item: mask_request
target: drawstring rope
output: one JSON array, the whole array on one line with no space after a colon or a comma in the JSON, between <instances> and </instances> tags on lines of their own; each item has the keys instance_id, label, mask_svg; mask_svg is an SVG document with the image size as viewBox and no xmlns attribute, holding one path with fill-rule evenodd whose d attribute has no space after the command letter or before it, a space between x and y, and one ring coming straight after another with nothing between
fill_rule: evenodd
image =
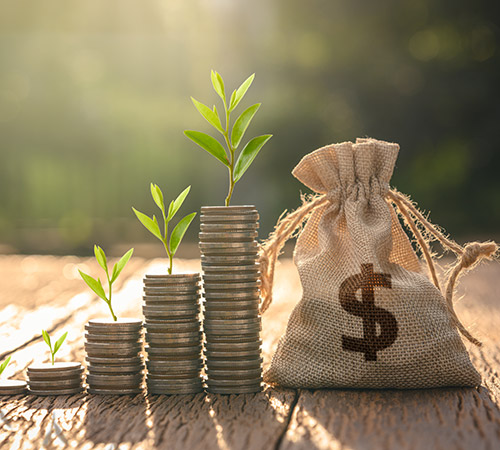
<instances>
[{"instance_id":1,"label":"drawstring rope","mask_svg":"<svg viewBox=\"0 0 500 450\"><path fill-rule=\"evenodd\" d=\"M474 242L461 246L447 237L421 213L411 200L403 194L394 189L387 192L388 199L392 202L415 237L427 264L433 282L437 289L442 292L428 239L420 231L418 225L422 226L429 236L440 242L444 249L452 250L457 256L457 262L451 270L446 284L445 293L446 305L454 326L472 343L478 346L482 345L480 341L471 335L459 320L454 309L453 298L456 283L462 271L474 267L482 258L491 259L498 250L497 244L491 241L482 243ZM286 216L286 211L281 215L274 230L269 237L261 246L259 256L262 283L261 287L262 299L260 310L262 314L267 310L272 302L272 291L276 262L284 245L311 215L314 211L327 205L329 201L325 194L309 197L302 197L303 205Z\"/></svg>"}]
</instances>

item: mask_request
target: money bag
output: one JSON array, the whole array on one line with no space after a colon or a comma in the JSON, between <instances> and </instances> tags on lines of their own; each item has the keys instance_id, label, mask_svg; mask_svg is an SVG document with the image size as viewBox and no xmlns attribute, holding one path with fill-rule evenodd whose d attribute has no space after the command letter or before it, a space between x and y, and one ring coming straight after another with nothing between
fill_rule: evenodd
<instances>
[{"instance_id":1,"label":"money bag","mask_svg":"<svg viewBox=\"0 0 500 450\"><path fill-rule=\"evenodd\" d=\"M326 146L304 157L292 172L295 177L319 195L310 198L297 210L282 218L261 251L261 262L263 301L260 311L265 312L271 300L272 281L276 259L285 241L300 229L294 253L294 259L303 289L302 298L293 310L265 376L266 382L294 388L427 388L449 386L477 386L481 380L470 359L461 334L475 345L481 345L461 324L453 308L453 293L456 281L462 271L471 268L483 257L491 258L498 248L494 242L472 243L461 248L427 220L406 196L390 188L389 184L399 150L399 145L371 139L359 139L354 143L348 142ZM445 286L441 286L429 246L429 235L454 252L458 258ZM429 268L423 266L400 222L399 215L414 237Z\"/></svg>"}]
</instances>

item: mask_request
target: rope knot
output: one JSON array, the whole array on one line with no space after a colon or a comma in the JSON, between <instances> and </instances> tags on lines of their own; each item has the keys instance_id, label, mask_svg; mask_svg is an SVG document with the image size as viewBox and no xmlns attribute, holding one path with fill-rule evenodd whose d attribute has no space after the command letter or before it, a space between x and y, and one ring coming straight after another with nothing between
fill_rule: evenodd
<instances>
[{"instance_id":1,"label":"rope knot","mask_svg":"<svg viewBox=\"0 0 500 450\"><path fill-rule=\"evenodd\" d=\"M474 242L466 245L461 259L461 264L463 268L468 268L475 264L478 260L484 257L489 258L497 251L497 245L492 242L478 243L480 242Z\"/></svg>"}]
</instances>

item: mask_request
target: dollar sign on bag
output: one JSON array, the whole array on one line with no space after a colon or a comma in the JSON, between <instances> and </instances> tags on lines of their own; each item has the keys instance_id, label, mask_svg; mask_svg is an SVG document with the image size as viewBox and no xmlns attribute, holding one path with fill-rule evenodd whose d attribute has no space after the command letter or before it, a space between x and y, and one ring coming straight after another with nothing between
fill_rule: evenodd
<instances>
[{"instance_id":1,"label":"dollar sign on bag","mask_svg":"<svg viewBox=\"0 0 500 450\"><path fill-rule=\"evenodd\" d=\"M365 361L377 361L377 352L392 345L397 338L398 328L396 320L392 314L386 310L375 305L375 288L378 287L391 289L391 274L375 273L373 269L373 264L361 264L361 273L349 277L340 285L339 296L341 307L349 313L361 318L363 322L363 337L342 336L342 348L347 351L359 352L364 353ZM358 301L355 294L360 289L362 301ZM377 322L380 328L380 334L377 334Z\"/></svg>"}]
</instances>

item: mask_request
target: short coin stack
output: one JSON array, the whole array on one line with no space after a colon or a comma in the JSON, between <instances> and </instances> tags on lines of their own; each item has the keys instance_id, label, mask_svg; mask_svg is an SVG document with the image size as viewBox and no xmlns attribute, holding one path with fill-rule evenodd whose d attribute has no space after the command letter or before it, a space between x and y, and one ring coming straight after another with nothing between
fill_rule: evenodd
<instances>
[{"instance_id":1,"label":"short coin stack","mask_svg":"<svg viewBox=\"0 0 500 450\"><path fill-rule=\"evenodd\" d=\"M260 337L261 321L259 313L260 295L260 273L257 261L258 245L256 239L258 235L258 213L254 206L232 206L228 207L202 207L200 242L205 297L204 330L206 341L205 349L207 382L207 390L212 393L228 394L252 393L261 391L262 373L261 341Z\"/></svg>"},{"instance_id":2,"label":"short coin stack","mask_svg":"<svg viewBox=\"0 0 500 450\"><path fill-rule=\"evenodd\" d=\"M27 389L27 385L26 381L18 380L14 380L8 379L6 380L0 380L0 396L5 395L16 395L25 394Z\"/></svg>"},{"instance_id":3,"label":"short coin stack","mask_svg":"<svg viewBox=\"0 0 500 450\"><path fill-rule=\"evenodd\" d=\"M84 368L79 362L57 362L53 364L47 364L33 365L29 366L27 371L29 380L29 393L42 396L78 394L84 391L83 384L83 376Z\"/></svg>"},{"instance_id":4,"label":"short coin stack","mask_svg":"<svg viewBox=\"0 0 500 450\"><path fill-rule=\"evenodd\" d=\"M202 355L202 339L200 317L200 274L175 274L173 275L147 275L144 279L144 301L143 310L145 318L146 338L147 346L146 351L148 356L147 365L148 372L147 377L148 392L152 394L195 394L203 391L201 372L203 366Z\"/></svg>"},{"instance_id":5,"label":"short coin stack","mask_svg":"<svg viewBox=\"0 0 500 450\"><path fill-rule=\"evenodd\" d=\"M119 395L138 394L142 392L144 373L144 362L142 354L143 347L142 332L142 321L138 319L118 319L117 321L101 320L90 320L85 327L86 333L85 347L87 354L87 365L88 373L87 378L88 390L89 394Z\"/></svg>"}]
</instances>

